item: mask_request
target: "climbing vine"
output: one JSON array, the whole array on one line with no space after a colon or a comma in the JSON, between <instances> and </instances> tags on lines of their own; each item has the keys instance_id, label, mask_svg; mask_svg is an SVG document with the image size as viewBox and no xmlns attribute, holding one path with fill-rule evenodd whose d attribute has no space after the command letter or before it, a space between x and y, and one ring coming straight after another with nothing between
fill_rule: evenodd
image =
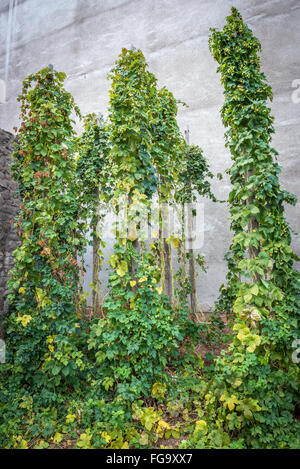
<instances>
[{"instance_id":1,"label":"climbing vine","mask_svg":"<svg viewBox=\"0 0 300 469\"><path fill-rule=\"evenodd\" d=\"M125 228L116 230L117 239L110 262L114 270L110 277L110 294L104 303L106 318L99 321L92 327L89 347L94 350L99 364L98 377L103 387L112 388L119 397L130 402L142 396L149 396L155 380L165 386L168 376L165 371L168 360L178 352L179 343L183 338L182 320L177 322L167 298L161 295L157 289L157 268L146 248L144 235L143 216L148 214L153 193L157 190L158 179L150 157L155 144L151 131L151 126L154 121L154 107L156 95L156 79L146 68L146 63L142 52L123 49L122 53L111 75L112 87L110 94L110 138L111 150L110 155L115 171L116 182L113 202L117 210L120 210L121 198L125 196Z\"/></svg>"},{"instance_id":2,"label":"climbing vine","mask_svg":"<svg viewBox=\"0 0 300 469\"><path fill-rule=\"evenodd\" d=\"M182 239L178 249L181 260L181 264L176 276L182 288L182 294L187 295L190 291L191 301L191 309L194 314L201 309L197 300L196 289L197 265L205 272L205 258L198 253L195 257L194 246L192 240L195 233L194 225L193 221L197 214L197 209L195 205L199 197L207 197L216 202L217 200L213 194L211 188L210 180L213 176L202 150L199 146L185 144L183 151L181 162L181 169L177 183L177 187L175 193L175 201L181 205ZM189 250L186 249L186 238L189 237ZM186 217L188 218L186 224Z\"/></svg>"},{"instance_id":3,"label":"climbing vine","mask_svg":"<svg viewBox=\"0 0 300 469\"><path fill-rule=\"evenodd\" d=\"M79 278L78 254L83 247L81 235L80 207L74 182L74 139L73 122L70 116L73 111L80 117L79 110L70 94L63 88L64 74L46 68L24 80L22 93L19 98L21 105L21 122L11 168L13 177L19 182L21 203L19 215L16 224L21 243L14 253L15 263L9 283L10 295L9 315L6 322L7 346L7 360L20 382L41 390L45 400L50 399L50 390L55 393L55 386L70 383L75 376L79 376L84 367L82 356L78 342L80 335L80 326L76 310L76 303Z\"/></svg>"},{"instance_id":4,"label":"climbing vine","mask_svg":"<svg viewBox=\"0 0 300 469\"><path fill-rule=\"evenodd\" d=\"M297 259L290 246L291 232L284 215L284 202L295 204L295 197L280 187L278 176L281 168L274 159L278 153L271 147L271 136L274 131L271 111L266 102L272 98L272 90L260 68L259 54L261 46L236 9L232 7L232 13L222 31L213 30L210 39L210 49L219 66L218 70L224 89L225 100L221 113L224 124L229 129L226 133L226 143L231 152L233 164L229 171L232 187L229 197L231 219L231 225L234 235L228 258L230 270L227 291L228 303L235 313L234 339L228 353L217 361L215 372L218 376L215 381L223 406L216 409L213 418L222 418L228 430L241 432L240 444L249 447L285 447L296 444L295 435L299 427L292 416L298 399L296 393L299 368L291 360L291 345L299 331L299 274L293 267L293 261Z\"/></svg>"},{"instance_id":5,"label":"climbing vine","mask_svg":"<svg viewBox=\"0 0 300 469\"><path fill-rule=\"evenodd\" d=\"M108 132L103 117L99 117L95 114L88 114L84 120L84 131L78 140L78 158L76 164L76 169L80 186L82 207L85 207L85 220L90 223L93 246L93 305L94 313L98 312L100 307L99 276L103 259L103 253L102 248L106 246L102 238L102 230L105 217L112 192L112 186L113 182L110 176L110 170L108 156L109 151L108 138Z\"/></svg>"},{"instance_id":6,"label":"climbing vine","mask_svg":"<svg viewBox=\"0 0 300 469\"><path fill-rule=\"evenodd\" d=\"M176 118L178 110L178 103L170 91L164 87L156 92L156 119L153 125L153 134L154 144L152 148L152 155L153 161L158 177L158 241L153 244L153 249L156 253L160 267L160 271L162 286L162 290L168 295L170 302L174 301L174 278L172 266L172 236L170 222L170 211L174 205L176 182L178 180L181 169L181 155L183 154L184 140L180 131Z\"/></svg>"}]
</instances>

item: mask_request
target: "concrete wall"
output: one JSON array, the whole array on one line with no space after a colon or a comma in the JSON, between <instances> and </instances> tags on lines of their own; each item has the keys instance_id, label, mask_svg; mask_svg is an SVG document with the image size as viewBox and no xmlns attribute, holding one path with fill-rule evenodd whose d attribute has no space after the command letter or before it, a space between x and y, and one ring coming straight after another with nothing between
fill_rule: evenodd
<instances>
[{"instance_id":1,"label":"concrete wall","mask_svg":"<svg viewBox=\"0 0 300 469\"><path fill-rule=\"evenodd\" d=\"M20 91L22 78L51 63L59 70L65 71L69 75L65 85L72 93L83 112L99 111L106 112L110 84L106 77L122 47L128 47L132 44L143 50L152 72L157 76L160 86L166 85L177 97L188 104L188 108L182 107L179 112L179 123L183 130L188 124L191 132L191 142L202 147L214 173L222 172L231 165L230 156L224 147L223 129L219 113L223 101L222 90L216 71L216 65L208 50L209 27L221 27L230 11L232 0L20 0L10 0L10 4L18 5L9 13L9 0L0 0L0 79L5 79L5 63L9 62L6 84L7 102L0 105L0 127L10 130L18 121L18 110L16 97ZM274 91L272 110L275 117L276 134L274 138L274 145L280 153L279 161L283 168L281 179L283 186L300 196L298 159L300 144L300 95L297 90L300 84L299 52L300 36L300 0L236 0L234 4L262 43L262 66ZM224 205L205 202L205 228L204 245L200 252L206 256L209 267L207 274L201 274L198 280L198 294L205 309L212 305L217 296L219 287L226 275L226 265L222 259L231 241L228 218L228 208ZM231 187L226 177L222 182L217 181L214 185L215 194L221 199L226 198ZM288 217L293 228L300 232L299 205L295 208L288 209ZM293 247L300 256L300 238L295 236ZM12 40L7 40L7 26L9 22ZM111 250L111 242L106 248L106 256ZM6 45L11 44L9 55Z\"/></svg>"}]
</instances>

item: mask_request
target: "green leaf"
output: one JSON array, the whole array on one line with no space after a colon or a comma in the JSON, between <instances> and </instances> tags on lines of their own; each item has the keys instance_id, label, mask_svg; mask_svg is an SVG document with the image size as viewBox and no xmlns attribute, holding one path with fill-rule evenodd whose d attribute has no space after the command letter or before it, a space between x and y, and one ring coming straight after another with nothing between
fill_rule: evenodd
<instances>
[{"instance_id":1,"label":"green leaf","mask_svg":"<svg viewBox=\"0 0 300 469\"><path fill-rule=\"evenodd\" d=\"M250 290L251 294L257 296L259 292L259 289L257 284L255 284Z\"/></svg>"}]
</instances>

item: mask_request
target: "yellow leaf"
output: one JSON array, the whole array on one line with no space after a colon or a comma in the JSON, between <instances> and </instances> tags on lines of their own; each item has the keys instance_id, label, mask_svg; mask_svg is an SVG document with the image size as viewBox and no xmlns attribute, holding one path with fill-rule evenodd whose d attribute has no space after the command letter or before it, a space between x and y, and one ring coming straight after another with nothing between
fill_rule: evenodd
<instances>
[{"instance_id":1,"label":"yellow leaf","mask_svg":"<svg viewBox=\"0 0 300 469\"><path fill-rule=\"evenodd\" d=\"M238 402L237 398L233 395L227 400L227 405L230 411L234 410L235 406L235 404L238 404Z\"/></svg>"},{"instance_id":2,"label":"yellow leaf","mask_svg":"<svg viewBox=\"0 0 300 469\"><path fill-rule=\"evenodd\" d=\"M256 296L258 295L259 291L258 285L256 284L254 284L250 290L251 294L255 295Z\"/></svg>"},{"instance_id":3,"label":"yellow leaf","mask_svg":"<svg viewBox=\"0 0 300 469\"><path fill-rule=\"evenodd\" d=\"M112 255L114 256L111 256L110 261L109 261L112 267L115 268L116 266L117 259L116 256Z\"/></svg>"},{"instance_id":4,"label":"yellow leaf","mask_svg":"<svg viewBox=\"0 0 300 469\"><path fill-rule=\"evenodd\" d=\"M147 445L149 441L149 438L147 433L143 433L140 435L139 442L142 445Z\"/></svg>"},{"instance_id":5,"label":"yellow leaf","mask_svg":"<svg viewBox=\"0 0 300 469\"><path fill-rule=\"evenodd\" d=\"M63 439L63 435L61 433L57 432L56 432L53 438L53 441L56 443L60 443Z\"/></svg>"},{"instance_id":6,"label":"yellow leaf","mask_svg":"<svg viewBox=\"0 0 300 469\"><path fill-rule=\"evenodd\" d=\"M125 261L121 261L121 262L118 267L116 271L120 277L123 277L128 271L128 266L126 262Z\"/></svg>"},{"instance_id":7,"label":"yellow leaf","mask_svg":"<svg viewBox=\"0 0 300 469\"><path fill-rule=\"evenodd\" d=\"M103 432L102 431L101 436L105 439L106 443L109 443L111 439L111 437L107 432Z\"/></svg>"},{"instance_id":8,"label":"yellow leaf","mask_svg":"<svg viewBox=\"0 0 300 469\"><path fill-rule=\"evenodd\" d=\"M242 383L242 381L238 379L234 382L234 385L235 387L239 387Z\"/></svg>"},{"instance_id":9,"label":"yellow leaf","mask_svg":"<svg viewBox=\"0 0 300 469\"><path fill-rule=\"evenodd\" d=\"M170 425L166 422L164 420L160 420L158 423L158 427L161 429L169 429L170 427Z\"/></svg>"},{"instance_id":10,"label":"yellow leaf","mask_svg":"<svg viewBox=\"0 0 300 469\"><path fill-rule=\"evenodd\" d=\"M165 394L167 387L165 383L155 382L152 389L152 395L154 398L157 394L163 397Z\"/></svg>"},{"instance_id":11,"label":"yellow leaf","mask_svg":"<svg viewBox=\"0 0 300 469\"><path fill-rule=\"evenodd\" d=\"M261 341L261 337L255 334L251 336L251 342L247 348L247 352L248 351L251 353L253 353L257 346L258 347L260 345Z\"/></svg>"},{"instance_id":12,"label":"yellow leaf","mask_svg":"<svg viewBox=\"0 0 300 469\"><path fill-rule=\"evenodd\" d=\"M203 420L198 420L200 421L196 421L195 431L198 432L196 431L201 431L206 434L207 432L207 423Z\"/></svg>"},{"instance_id":13,"label":"yellow leaf","mask_svg":"<svg viewBox=\"0 0 300 469\"><path fill-rule=\"evenodd\" d=\"M33 318L29 315L22 315L24 316L19 316L16 320L16 321L21 322L22 326L25 327L27 326L32 319Z\"/></svg>"},{"instance_id":14,"label":"yellow leaf","mask_svg":"<svg viewBox=\"0 0 300 469\"><path fill-rule=\"evenodd\" d=\"M143 277L139 279L139 282L142 283L147 281L147 278L145 277Z\"/></svg>"},{"instance_id":15,"label":"yellow leaf","mask_svg":"<svg viewBox=\"0 0 300 469\"><path fill-rule=\"evenodd\" d=\"M24 294L25 292L25 288L24 287L20 287L19 289L19 293Z\"/></svg>"},{"instance_id":16,"label":"yellow leaf","mask_svg":"<svg viewBox=\"0 0 300 469\"><path fill-rule=\"evenodd\" d=\"M73 423L76 417L76 415L72 414L68 414L66 417L66 423Z\"/></svg>"},{"instance_id":17,"label":"yellow leaf","mask_svg":"<svg viewBox=\"0 0 300 469\"><path fill-rule=\"evenodd\" d=\"M177 249L179 247L180 243L180 239L178 238L172 238L171 241L172 246Z\"/></svg>"},{"instance_id":18,"label":"yellow leaf","mask_svg":"<svg viewBox=\"0 0 300 469\"><path fill-rule=\"evenodd\" d=\"M26 441L27 440L22 439L20 445L20 449L28 449L28 445Z\"/></svg>"},{"instance_id":19,"label":"yellow leaf","mask_svg":"<svg viewBox=\"0 0 300 469\"><path fill-rule=\"evenodd\" d=\"M133 287L136 285L136 281L132 280L131 282L130 280L130 286Z\"/></svg>"}]
</instances>

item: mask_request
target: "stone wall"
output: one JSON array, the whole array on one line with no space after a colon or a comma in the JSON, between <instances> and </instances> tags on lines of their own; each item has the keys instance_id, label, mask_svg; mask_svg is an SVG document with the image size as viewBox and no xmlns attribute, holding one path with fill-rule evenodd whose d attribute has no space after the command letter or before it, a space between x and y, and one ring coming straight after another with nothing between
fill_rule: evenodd
<instances>
[{"instance_id":1,"label":"stone wall","mask_svg":"<svg viewBox=\"0 0 300 469\"><path fill-rule=\"evenodd\" d=\"M7 292L7 286L8 274L13 265L13 258L12 254L17 246L18 238L13 225L10 220L14 218L17 212L18 206L18 202L14 195L16 188L16 182L11 179L10 174L9 163L13 149L12 146L14 136L10 133L0 129L0 338L1 336L1 324L3 315L7 310L8 303L5 299L5 295Z\"/></svg>"}]
</instances>

